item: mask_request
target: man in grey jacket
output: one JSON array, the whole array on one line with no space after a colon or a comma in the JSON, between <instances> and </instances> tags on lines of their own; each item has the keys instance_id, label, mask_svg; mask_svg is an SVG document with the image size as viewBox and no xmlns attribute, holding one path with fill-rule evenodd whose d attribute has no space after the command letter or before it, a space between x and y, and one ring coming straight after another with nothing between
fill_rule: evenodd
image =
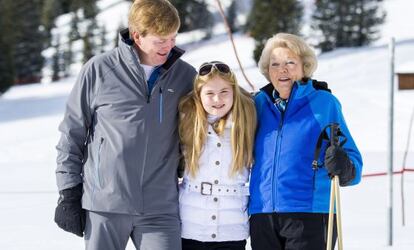
<instances>
[{"instance_id":1,"label":"man in grey jacket","mask_svg":"<svg viewBox=\"0 0 414 250\"><path fill-rule=\"evenodd\" d=\"M180 23L177 10L166 0L136 0L131 7L129 15L129 29L122 31L120 35L119 46L111 51L93 58L84 65L68 100L64 118L59 127L61 137L57 147L58 153L56 175L60 196L55 213L55 222L65 230L85 237L86 249L125 249L130 236L137 249L177 250L181 249L180 228L178 213L177 170L179 163L179 140L177 130L178 121L177 110L179 99L191 90L193 79L196 73L193 67L178 58L184 53L175 46L175 39Z\"/></svg>"}]
</instances>

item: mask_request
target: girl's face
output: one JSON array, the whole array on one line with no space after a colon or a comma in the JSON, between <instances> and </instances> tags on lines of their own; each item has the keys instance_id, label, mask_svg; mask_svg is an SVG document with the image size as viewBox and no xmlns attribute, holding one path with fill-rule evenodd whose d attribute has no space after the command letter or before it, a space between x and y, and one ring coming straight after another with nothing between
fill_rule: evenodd
<instances>
[{"instance_id":1,"label":"girl's face","mask_svg":"<svg viewBox=\"0 0 414 250\"><path fill-rule=\"evenodd\" d=\"M220 118L224 116L231 110L233 103L233 88L231 84L225 80L217 76L216 76L205 83L201 88L200 95L202 104L204 109L208 114L220 117Z\"/></svg>"}]
</instances>

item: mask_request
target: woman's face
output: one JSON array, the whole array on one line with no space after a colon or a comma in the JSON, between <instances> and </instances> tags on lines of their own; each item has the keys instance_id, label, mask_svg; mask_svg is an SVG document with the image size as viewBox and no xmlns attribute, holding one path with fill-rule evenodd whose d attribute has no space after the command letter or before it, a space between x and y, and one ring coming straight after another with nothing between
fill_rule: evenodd
<instances>
[{"instance_id":1,"label":"woman's face","mask_svg":"<svg viewBox=\"0 0 414 250\"><path fill-rule=\"evenodd\" d=\"M233 104L233 89L232 85L228 82L220 77L216 76L205 83L202 87L200 93L201 101L204 109L208 114L216 116L221 117L225 116L231 109Z\"/></svg>"},{"instance_id":2,"label":"woman's face","mask_svg":"<svg viewBox=\"0 0 414 250\"><path fill-rule=\"evenodd\" d=\"M301 59L294 52L287 48L278 47L274 49L271 53L269 67L269 73L270 79L272 84L279 93L281 98L287 99L289 97L291 89L293 85L294 81L302 79L304 75L303 70L303 64Z\"/></svg>"}]
</instances>

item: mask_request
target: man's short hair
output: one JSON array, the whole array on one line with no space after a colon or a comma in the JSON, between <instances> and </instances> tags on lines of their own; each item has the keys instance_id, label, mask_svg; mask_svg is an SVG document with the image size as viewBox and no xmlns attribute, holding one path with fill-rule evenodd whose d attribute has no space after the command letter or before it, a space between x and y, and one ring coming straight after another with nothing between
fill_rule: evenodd
<instances>
[{"instance_id":1,"label":"man's short hair","mask_svg":"<svg viewBox=\"0 0 414 250\"><path fill-rule=\"evenodd\" d=\"M180 21L179 17L178 12L174 6L167 0L135 0L132 5L129 12L128 22L130 34L136 32L140 35L145 37L147 34L151 34L161 36L165 36L178 31L180 25Z\"/></svg>"}]
</instances>

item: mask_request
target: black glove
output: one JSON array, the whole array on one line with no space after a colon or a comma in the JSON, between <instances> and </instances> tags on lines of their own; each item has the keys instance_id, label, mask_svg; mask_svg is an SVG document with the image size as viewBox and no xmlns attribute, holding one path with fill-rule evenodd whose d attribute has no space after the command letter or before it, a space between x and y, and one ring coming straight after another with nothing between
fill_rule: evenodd
<instances>
[{"instance_id":1,"label":"black glove","mask_svg":"<svg viewBox=\"0 0 414 250\"><path fill-rule=\"evenodd\" d=\"M327 149L325 153L325 166L331 178L336 175L339 177L340 186L345 186L349 184L354 179L356 174L355 172L355 168L352 162L349 158L347 154L342 147L338 146L334 146L330 145Z\"/></svg>"},{"instance_id":2,"label":"black glove","mask_svg":"<svg viewBox=\"0 0 414 250\"><path fill-rule=\"evenodd\" d=\"M82 209L81 201L82 195L82 184L80 184L75 187L63 190L59 192L60 196L58 202L58 206L56 207L54 219L58 226L64 230L75 234L83 238L83 234L85 226L86 214L84 209Z\"/></svg>"}]
</instances>

